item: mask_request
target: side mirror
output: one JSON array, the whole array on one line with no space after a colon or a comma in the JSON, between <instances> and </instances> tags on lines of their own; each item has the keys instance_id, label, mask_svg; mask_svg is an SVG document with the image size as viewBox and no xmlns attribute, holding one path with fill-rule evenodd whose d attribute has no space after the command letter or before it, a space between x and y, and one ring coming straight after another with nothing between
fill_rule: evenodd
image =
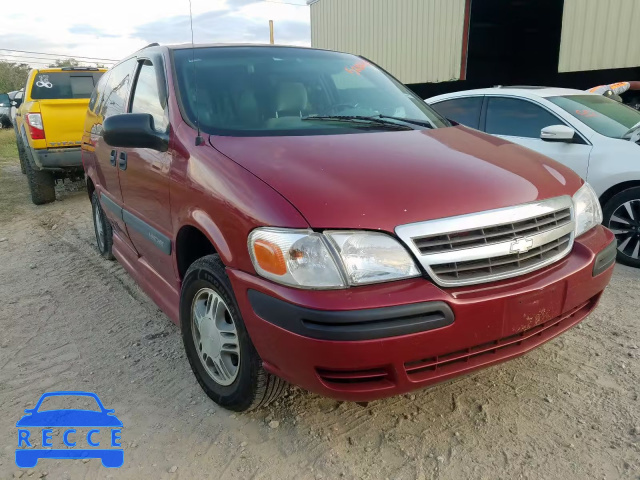
<instances>
[{"instance_id":1,"label":"side mirror","mask_svg":"<svg viewBox=\"0 0 640 480\"><path fill-rule=\"evenodd\" d=\"M103 136L104 140L108 145L116 147L135 148L147 148L163 152L167 151L169 142L168 134L163 132L157 132L154 128L154 122L153 117L149 114L137 114L129 113L110 116L104 120L103 127Z\"/></svg>"},{"instance_id":2,"label":"side mirror","mask_svg":"<svg viewBox=\"0 0 640 480\"><path fill-rule=\"evenodd\" d=\"M563 125L552 125L542 129L541 132L540 138L545 141L554 142L562 142L569 143L573 142L576 133L574 129Z\"/></svg>"}]
</instances>

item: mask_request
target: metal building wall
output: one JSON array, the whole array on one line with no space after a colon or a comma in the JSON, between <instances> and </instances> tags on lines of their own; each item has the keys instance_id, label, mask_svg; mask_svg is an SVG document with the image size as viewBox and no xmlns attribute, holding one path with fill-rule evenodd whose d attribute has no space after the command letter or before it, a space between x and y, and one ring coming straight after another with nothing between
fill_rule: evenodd
<instances>
[{"instance_id":1,"label":"metal building wall","mask_svg":"<svg viewBox=\"0 0 640 480\"><path fill-rule=\"evenodd\" d=\"M565 72L634 67L640 66L640 0L564 0L563 26L559 60L559 72Z\"/></svg>"},{"instance_id":2,"label":"metal building wall","mask_svg":"<svg viewBox=\"0 0 640 480\"><path fill-rule=\"evenodd\" d=\"M390 72L405 84L459 80L461 72L465 10L465 0L318 0L311 4L311 42L313 47L342 51L365 56Z\"/></svg>"}]
</instances>

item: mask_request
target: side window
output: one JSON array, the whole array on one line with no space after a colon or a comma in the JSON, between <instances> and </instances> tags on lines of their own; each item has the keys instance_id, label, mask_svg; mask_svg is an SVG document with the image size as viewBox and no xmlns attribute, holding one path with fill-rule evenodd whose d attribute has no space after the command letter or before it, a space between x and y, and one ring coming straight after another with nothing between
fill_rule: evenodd
<instances>
[{"instance_id":1,"label":"side window","mask_svg":"<svg viewBox=\"0 0 640 480\"><path fill-rule=\"evenodd\" d=\"M495 97L490 97L488 101L486 116L486 132L490 134L535 138L539 138L542 129L551 125L563 124L563 122L554 115L542 108L528 101L513 98Z\"/></svg>"},{"instance_id":2,"label":"side window","mask_svg":"<svg viewBox=\"0 0 640 480\"><path fill-rule=\"evenodd\" d=\"M136 63L136 59L132 58L114 67L111 71L101 99L99 99L99 107L97 113L105 118L117 114L125 113L125 104L131 82L131 78Z\"/></svg>"},{"instance_id":3,"label":"side window","mask_svg":"<svg viewBox=\"0 0 640 480\"><path fill-rule=\"evenodd\" d=\"M478 97L456 98L458 99L447 100L431 105L436 111L446 118L472 128L479 129L479 124L483 97L479 96Z\"/></svg>"},{"instance_id":4,"label":"side window","mask_svg":"<svg viewBox=\"0 0 640 480\"><path fill-rule=\"evenodd\" d=\"M104 92L105 86L108 80L110 72L107 72L101 77L91 95L88 107L91 111L95 113L99 104L99 101L102 96Z\"/></svg>"},{"instance_id":5,"label":"side window","mask_svg":"<svg viewBox=\"0 0 640 480\"><path fill-rule=\"evenodd\" d=\"M166 131L168 124L168 118L166 108L162 108L158 87L158 82L154 66L149 60L141 61L133 93L133 99L131 105L131 113L147 113L153 116L155 131Z\"/></svg>"}]
</instances>

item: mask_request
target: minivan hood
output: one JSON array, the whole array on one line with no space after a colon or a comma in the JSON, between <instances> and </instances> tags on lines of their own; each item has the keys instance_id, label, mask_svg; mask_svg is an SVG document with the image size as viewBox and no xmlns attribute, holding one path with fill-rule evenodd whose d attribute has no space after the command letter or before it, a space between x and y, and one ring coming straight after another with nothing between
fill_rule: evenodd
<instances>
[{"instance_id":1,"label":"minivan hood","mask_svg":"<svg viewBox=\"0 0 640 480\"><path fill-rule=\"evenodd\" d=\"M210 137L212 146L266 182L292 203L308 221L312 228L377 229L391 232L399 225L505 207L563 195L573 195L583 182L571 170L546 157L525 148L462 126L430 130L310 136L236 137Z\"/></svg>"}]
</instances>

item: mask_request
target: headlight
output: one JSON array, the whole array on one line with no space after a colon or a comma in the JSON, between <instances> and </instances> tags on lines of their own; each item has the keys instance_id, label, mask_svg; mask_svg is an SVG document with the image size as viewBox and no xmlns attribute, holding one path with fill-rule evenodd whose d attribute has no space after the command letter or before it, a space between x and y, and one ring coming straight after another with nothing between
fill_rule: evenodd
<instances>
[{"instance_id":1,"label":"headlight","mask_svg":"<svg viewBox=\"0 0 640 480\"><path fill-rule=\"evenodd\" d=\"M602 212L598 198L595 192L589 184L585 183L576 193L573 197L574 208L576 225L575 236L579 236L601 223L603 219Z\"/></svg>"},{"instance_id":2,"label":"headlight","mask_svg":"<svg viewBox=\"0 0 640 480\"><path fill-rule=\"evenodd\" d=\"M421 273L406 250L391 236L383 233L360 231L333 231L325 233L331 240L342 261L345 273L350 284L355 285L382 282L417 276Z\"/></svg>"},{"instance_id":3,"label":"headlight","mask_svg":"<svg viewBox=\"0 0 640 480\"><path fill-rule=\"evenodd\" d=\"M249 234L248 245L251 258L257 274L279 283L306 288L327 289L381 282L419 276L420 272L406 250L391 236L383 233L360 231L334 231L321 234L306 230L296 230L269 228L258 228Z\"/></svg>"}]
</instances>

